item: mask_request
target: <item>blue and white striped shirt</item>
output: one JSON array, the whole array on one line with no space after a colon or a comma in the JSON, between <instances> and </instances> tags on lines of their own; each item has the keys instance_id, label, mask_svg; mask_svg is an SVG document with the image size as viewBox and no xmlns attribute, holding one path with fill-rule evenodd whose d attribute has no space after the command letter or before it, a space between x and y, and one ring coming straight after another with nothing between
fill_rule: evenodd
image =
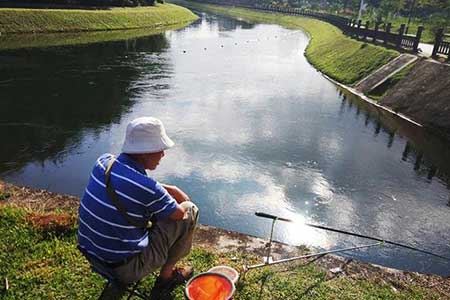
<instances>
[{"instance_id":1,"label":"blue and white striped shirt","mask_svg":"<svg viewBox=\"0 0 450 300\"><path fill-rule=\"evenodd\" d=\"M79 218L78 241L80 247L91 255L105 262L115 262L123 260L128 256L142 251L150 243L149 230L130 225L110 200L105 187L105 171L109 161L113 158L113 154L104 154L98 158L81 201L79 211ZM145 170L127 154L122 153L116 160L112 168L111 177L111 184L129 216L136 219L147 220L153 219L162 220L171 215L176 209L177 203L158 182L147 176Z\"/></svg>"}]
</instances>

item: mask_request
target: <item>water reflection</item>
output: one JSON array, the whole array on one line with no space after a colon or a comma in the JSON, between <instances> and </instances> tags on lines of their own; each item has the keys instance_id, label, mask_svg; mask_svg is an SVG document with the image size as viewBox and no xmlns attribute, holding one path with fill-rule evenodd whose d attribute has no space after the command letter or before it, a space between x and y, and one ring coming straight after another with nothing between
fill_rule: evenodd
<instances>
[{"instance_id":1,"label":"water reflection","mask_svg":"<svg viewBox=\"0 0 450 300\"><path fill-rule=\"evenodd\" d=\"M188 30L199 27L204 26L210 26L219 32L233 31L243 29L250 29L254 28L255 24L249 23L245 21L230 18L226 18L216 15L206 13L193 9L192 11L197 15L202 17L199 19L190 26L189 26Z\"/></svg>"},{"instance_id":2,"label":"water reflection","mask_svg":"<svg viewBox=\"0 0 450 300\"><path fill-rule=\"evenodd\" d=\"M0 98L5 104L3 134L7 135L8 145L0 148L5 160L1 162L2 177L15 182L80 196L95 157L104 152L119 153L127 122L137 116L152 115L162 119L176 144L153 175L162 181L178 185L189 193L202 210L200 222L260 236L268 236L271 222L254 217L254 211L260 211L295 219L321 223L339 228L417 245L426 245L427 249L443 254L450 250L446 242L450 228L448 202L449 147L448 143L402 120L374 107L336 88L309 65L302 54L308 42L305 34L271 25L246 26L243 22L203 14L201 19L189 27L160 36L119 43L51 50L45 49L24 54L20 52L1 54L17 60L2 72ZM395 249L385 248L355 254L365 259L396 267L446 273L449 265ZM285 241L329 248L362 243L356 240L296 225L277 224L276 238ZM427 262L422 267L416 261Z\"/></svg>"},{"instance_id":3,"label":"water reflection","mask_svg":"<svg viewBox=\"0 0 450 300\"><path fill-rule=\"evenodd\" d=\"M133 82L143 76L169 76L170 72L166 72L169 63L164 59L147 60L148 56L158 55L169 46L164 34L150 37L104 44L74 47L8 51L0 52L0 99L2 107L0 129L0 134L5 142L0 149L0 172L17 170L30 161L63 160L63 156L79 146L84 131L89 130L96 135L103 131L105 126L119 122L121 116L133 103ZM155 86L156 90L161 86Z\"/></svg>"},{"instance_id":4,"label":"water reflection","mask_svg":"<svg viewBox=\"0 0 450 300\"><path fill-rule=\"evenodd\" d=\"M364 125L366 128L370 123L375 124L374 129L374 137L378 136L382 130L387 136L387 148L391 148L397 137L404 145L401 157L402 161L411 163L416 174L423 177L430 181L436 176L444 183L449 183L450 165L446 162L450 160L450 143L441 137L432 134L425 130L417 130L416 126L380 110L377 108L365 103L351 95L347 98L346 92L340 91L341 103L341 108L338 114L342 114L342 107L348 102L349 107L353 106L352 101L358 104L357 108L354 115L358 116L362 107L366 110Z\"/></svg>"}]
</instances>

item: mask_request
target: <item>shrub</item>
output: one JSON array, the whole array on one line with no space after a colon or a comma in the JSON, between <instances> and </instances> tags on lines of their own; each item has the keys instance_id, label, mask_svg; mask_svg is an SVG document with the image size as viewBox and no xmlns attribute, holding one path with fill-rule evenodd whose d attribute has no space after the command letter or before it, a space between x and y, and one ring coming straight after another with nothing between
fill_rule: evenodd
<instances>
[{"instance_id":1,"label":"shrub","mask_svg":"<svg viewBox=\"0 0 450 300\"><path fill-rule=\"evenodd\" d=\"M433 33L435 35L440 28L444 28L445 29L448 23L448 21L445 17L441 16L433 16L430 20L429 25L430 29Z\"/></svg>"}]
</instances>

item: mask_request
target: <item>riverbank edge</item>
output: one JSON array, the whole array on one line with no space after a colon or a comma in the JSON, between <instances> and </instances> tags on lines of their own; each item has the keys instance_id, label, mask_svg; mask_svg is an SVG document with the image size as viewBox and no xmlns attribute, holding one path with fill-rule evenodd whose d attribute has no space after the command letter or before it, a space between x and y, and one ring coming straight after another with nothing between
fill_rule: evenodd
<instances>
[{"instance_id":1,"label":"riverbank edge","mask_svg":"<svg viewBox=\"0 0 450 300\"><path fill-rule=\"evenodd\" d=\"M450 279L435 275L403 271L381 266L348 259L334 255L327 255L318 260L314 260L313 265L329 277L333 279L337 277L360 278L379 284L385 288L386 283L394 293L404 289L415 292L417 288L421 289L421 293L428 291L431 298L426 297L416 299L446 299L450 294ZM80 198L51 192L44 190L34 189L5 182L0 179L0 210L10 208L25 210L39 220L39 216L50 216L70 214L72 222L76 222L77 211ZM205 225L199 225L194 238L195 247L209 251L216 255L226 255L230 253L240 253L243 258L248 258L254 264L256 259L261 258L267 253L266 240L262 238ZM272 258L277 259L296 256L312 252L306 246L295 246L282 243L274 242L272 246ZM335 273L337 268L341 268L340 275ZM52 223L45 219L47 225Z\"/></svg>"},{"instance_id":2,"label":"riverbank edge","mask_svg":"<svg viewBox=\"0 0 450 300\"><path fill-rule=\"evenodd\" d=\"M351 87L341 83L329 77L325 74L321 74L328 80L341 88L342 88L354 95L357 96L366 102L372 105L377 108L385 111L389 113L407 121L419 127L423 127L423 125L417 122L411 118L407 116L400 113L396 112L390 108L382 105L378 103L374 100L365 95L365 94L358 91Z\"/></svg>"},{"instance_id":3,"label":"riverbank edge","mask_svg":"<svg viewBox=\"0 0 450 300\"><path fill-rule=\"evenodd\" d=\"M107 10L55 9L32 9L0 8L0 36L9 34L52 33L65 33L120 30L139 29L147 28L152 29L168 27L179 24L184 25L199 18L188 9L174 4L157 4L154 6L131 8L114 8Z\"/></svg>"}]
</instances>

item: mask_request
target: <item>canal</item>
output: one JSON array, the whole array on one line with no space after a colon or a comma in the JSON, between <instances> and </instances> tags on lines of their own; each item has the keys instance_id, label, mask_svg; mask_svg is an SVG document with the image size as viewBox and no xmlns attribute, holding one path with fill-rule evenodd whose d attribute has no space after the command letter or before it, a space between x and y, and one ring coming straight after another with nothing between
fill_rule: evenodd
<instances>
[{"instance_id":1,"label":"canal","mask_svg":"<svg viewBox=\"0 0 450 300\"><path fill-rule=\"evenodd\" d=\"M303 54L309 38L303 32L288 30L275 25L251 24L228 18L202 13L200 19L186 28L157 35L122 41L73 46L0 51L0 91L1 117L0 178L6 181L81 197L96 158L104 152L119 153L127 122L139 116L154 116L162 119L176 146L167 152L158 169L149 174L162 182L177 185L187 192L201 209L201 223L263 237L269 235L270 221L253 216L256 210L298 220L299 224L278 223L275 227L276 238L285 242L328 248L362 244L368 242L337 234L314 230L300 224L303 220L404 243L448 256L450 252L449 143L425 130L373 107L341 90L326 79L309 64ZM396 268L449 275L450 263L411 251L386 246L382 248L352 253L353 257Z\"/></svg>"}]
</instances>

